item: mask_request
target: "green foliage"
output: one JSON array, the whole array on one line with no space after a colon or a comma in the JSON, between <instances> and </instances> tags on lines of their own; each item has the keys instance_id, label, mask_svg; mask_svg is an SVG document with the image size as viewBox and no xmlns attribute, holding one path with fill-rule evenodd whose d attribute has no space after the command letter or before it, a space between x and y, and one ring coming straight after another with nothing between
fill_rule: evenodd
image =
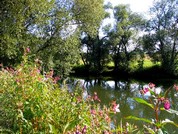
<instances>
[{"instance_id":1,"label":"green foliage","mask_svg":"<svg viewBox=\"0 0 178 134\"><path fill-rule=\"evenodd\" d=\"M152 108L153 109L154 108L153 104L151 104L141 98L135 98L133 99L139 103L146 105Z\"/></svg>"},{"instance_id":2,"label":"green foliage","mask_svg":"<svg viewBox=\"0 0 178 134\"><path fill-rule=\"evenodd\" d=\"M152 57L157 61L160 61L163 69L168 73L176 75L177 73L177 65L178 67L177 56L178 52L177 47L178 46L177 41L177 33L178 35L177 28L177 19L178 13L176 9L177 9L177 0L170 0L172 1L166 0L160 0L155 2L150 10L150 14L154 16L149 20L148 19L147 30L148 34L144 35L143 39L143 43L145 51Z\"/></svg>"},{"instance_id":3,"label":"green foliage","mask_svg":"<svg viewBox=\"0 0 178 134\"><path fill-rule=\"evenodd\" d=\"M61 89L55 83L57 82L55 78L52 77L52 72L47 73L45 76L41 75L39 70L40 66L38 61L38 64L33 64L24 56L24 62L15 69L10 68L4 69L3 67L1 72L0 70L0 105L0 124L1 128L0 132L4 132L9 131L12 133L63 133L81 131L86 125L88 133L102 133L103 130L110 131L109 119L108 115L108 109L106 108L101 109L99 105L94 104L90 105L90 101L84 101L81 95L83 91L80 87L77 86L74 88L72 93L69 93L67 87L65 86ZM93 114L91 114L91 108L96 112Z\"/></svg>"},{"instance_id":4,"label":"green foliage","mask_svg":"<svg viewBox=\"0 0 178 134\"><path fill-rule=\"evenodd\" d=\"M98 30L101 22L103 19L105 14L103 4L103 0L89 0L91 1L83 0L74 0L74 14L76 21L78 21L80 25L84 32L88 33L90 36L97 35Z\"/></svg>"},{"instance_id":5,"label":"green foliage","mask_svg":"<svg viewBox=\"0 0 178 134\"><path fill-rule=\"evenodd\" d=\"M24 1L20 0L13 1L9 0L2 0L0 6L1 4L0 10L1 14L0 19L0 27L1 31L0 42L0 55L1 63L2 61L5 65L10 64L14 64L13 61L16 63L20 61L23 54L23 47L27 47L30 43L34 42L32 36L31 37L29 33L30 33L33 26L38 25L43 23L45 19L44 14L48 13L51 8L52 4L53 6L54 1L44 1L46 0L38 1L34 1L28 0Z\"/></svg>"},{"instance_id":6,"label":"green foliage","mask_svg":"<svg viewBox=\"0 0 178 134\"><path fill-rule=\"evenodd\" d=\"M96 134L100 133L123 132L135 132L137 129L130 124L115 127L115 129L111 128L111 120L110 115L114 114L113 109L107 108L106 106L102 106L96 101L101 101L93 96L89 96L84 100L82 95L84 91L80 86L80 82L77 83L76 86L69 90L64 80L62 88L60 88L58 83L56 77L53 77L53 72L52 70L43 75L41 73L41 63L39 60L35 60L35 63L30 61L27 57L28 53L23 56L23 61L18 67L14 69L10 68L1 68L0 75L0 129L0 133L52 133L56 134L61 133L65 134L68 133L75 133L79 132L84 133L91 133Z\"/></svg>"},{"instance_id":7,"label":"green foliage","mask_svg":"<svg viewBox=\"0 0 178 134\"><path fill-rule=\"evenodd\" d=\"M81 48L84 47L88 50L87 51L80 54L82 58L84 65L88 67L89 70L94 69L98 74L103 72L104 68L106 65L110 60L109 53L110 45L109 45L107 40L106 37L104 37L100 39L98 34L96 37L92 38L91 36L87 35L81 40Z\"/></svg>"},{"instance_id":8,"label":"green foliage","mask_svg":"<svg viewBox=\"0 0 178 134\"><path fill-rule=\"evenodd\" d=\"M168 93L171 91L172 87L167 90L166 91L164 94L158 94L155 87L153 86L156 86L152 83L149 83L149 88L144 88L146 89L141 90L141 92L143 95L148 92L150 92L151 95L148 100L146 100L142 98L134 98L134 100L141 104L143 104L149 107L153 110L155 114L155 118L151 120L134 116L130 116L126 117L126 119L130 119L138 121L142 121L153 126L149 127L145 125L144 128L149 132L153 134L162 133L168 133L165 130L164 126L167 124L171 124L177 127L178 127L178 124L166 118L165 120L160 120L159 117L161 113L163 110L168 112L172 114L177 114L178 116L178 111L170 109L170 103L168 97ZM164 108L162 108L162 103L164 104Z\"/></svg>"},{"instance_id":9,"label":"green foliage","mask_svg":"<svg viewBox=\"0 0 178 134\"><path fill-rule=\"evenodd\" d=\"M103 6L103 0L90 0L92 1L84 0L53 0L47 1L43 0L39 1L29 0L24 1L22 0L13 1L7 0L2 0L0 6L1 6L0 10L1 14L0 19L0 62L6 65L13 65L21 62L23 53L23 48L28 46L31 50L31 54L34 54L35 57L40 59L43 61L44 69L48 70L54 67L60 75L65 75L69 73L73 65L78 60L79 52L79 44L78 39L81 32L86 32L93 36L97 33L99 25L105 14Z\"/></svg>"},{"instance_id":10,"label":"green foliage","mask_svg":"<svg viewBox=\"0 0 178 134\"><path fill-rule=\"evenodd\" d=\"M137 48L138 50L138 38L137 34L139 30L141 30L144 24L144 22L143 17L135 13L133 13L127 5L119 5L115 7L114 7L113 11L114 15L114 18L116 22L115 28L107 33L107 34L109 38L110 50L113 62L114 62L115 68L117 71L119 67L123 67L124 69L128 71L129 67L129 63L131 59L133 51L134 52ZM132 46L132 50L128 50L131 48ZM136 44L135 46L132 44ZM132 43L129 42L133 41L132 42Z\"/></svg>"}]
</instances>

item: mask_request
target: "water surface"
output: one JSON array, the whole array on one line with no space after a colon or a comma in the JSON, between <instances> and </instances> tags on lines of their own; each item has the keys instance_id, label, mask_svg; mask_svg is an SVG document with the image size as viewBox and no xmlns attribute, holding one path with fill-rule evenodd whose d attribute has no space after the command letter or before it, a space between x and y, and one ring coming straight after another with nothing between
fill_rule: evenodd
<instances>
[{"instance_id":1,"label":"water surface","mask_svg":"<svg viewBox=\"0 0 178 134\"><path fill-rule=\"evenodd\" d=\"M119 105L120 103L120 113L115 114L113 118L115 119L118 124L122 119L123 123L127 122L127 121L135 124L139 126L143 126L143 122L140 121L126 120L125 117L132 115L143 118L150 119L150 120L155 118L155 115L154 110L149 107L142 104L137 103L133 98L138 97L143 98L148 101L149 97L148 96L144 96L140 94L140 89L144 88L142 87L148 84L148 82L147 81L127 80L111 80L91 79L85 79L73 78L75 79L70 79L70 83L74 83L79 80L84 88L88 93L89 95L93 95L94 92L97 92L99 99L100 97L101 103L102 105L106 105L109 106L114 99ZM160 87L162 90L162 92L165 92L168 88L172 88L173 84L177 82L176 80L166 80L160 81L159 80L155 82L156 86L156 87ZM171 103L171 109L177 110L178 112L178 94L173 88L169 94L169 96ZM174 114L171 114L165 111L161 111L159 116L160 120L163 120L167 118L177 123L178 125L178 115ZM177 128L172 125L167 125L167 127L170 133L171 132L176 131L178 134L178 128Z\"/></svg>"}]
</instances>

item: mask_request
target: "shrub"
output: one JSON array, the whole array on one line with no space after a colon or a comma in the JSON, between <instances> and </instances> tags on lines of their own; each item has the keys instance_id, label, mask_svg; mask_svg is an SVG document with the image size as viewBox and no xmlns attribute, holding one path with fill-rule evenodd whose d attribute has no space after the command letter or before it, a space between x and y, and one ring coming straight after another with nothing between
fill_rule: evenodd
<instances>
[{"instance_id":1,"label":"shrub","mask_svg":"<svg viewBox=\"0 0 178 134\"><path fill-rule=\"evenodd\" d=\"M45 75L41 74L39 61L35 64L28 61L28 57L24 55L24 61L16 69L8 68L2 68L0 72L0 128L0 132L5 133L5 132L14 133L70 133L74 132L91 133L101 133L105 131L110 131L110 119L108 115L108 110L105 106L102 110L100 106L94 103L91 103L92 98L87 100L82 99L81 95L83 91L80 87L76 86L72 93L70 93L65 85L61 90L56 82L60 77L53 77L53 72L52 70ZM94 113L91 111L95 111Z\"/></svg>"}]
</instances>

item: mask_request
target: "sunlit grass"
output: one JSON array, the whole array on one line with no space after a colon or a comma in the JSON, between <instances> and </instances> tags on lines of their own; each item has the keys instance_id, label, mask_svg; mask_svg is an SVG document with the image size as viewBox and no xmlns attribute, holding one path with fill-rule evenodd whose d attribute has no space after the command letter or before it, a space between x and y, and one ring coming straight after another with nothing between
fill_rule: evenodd
<instances>
[{"instance_id":1,"label":"sunlit grass","mask_svg":"<svg viewBox=\"0 0 178 134\"><path fill-rule=\"evenodd\" d=\"M136 61L131 61L129 67L132 73L133 72L137 70L142 68L143 70L146 69L156 66L160 66L160 62L154 62L150 59L144 59L143 63L142 64L140 60L140 62ZM143 64L143 66L140 65Z\"/></svg>"},{"instance_id":2,"label":"sunlit grass","mask_svg":"<svg viewBox=\"0 0 178 134\"><path fill-rule=\"evenodd\" d=\"M155 66L155 65L160 66L160 62L155 62L155 63L148 59L145 59L144 61L143 68L149 68Z\"/></svg>"},{"instance_id":3,"label":"sunlit grass","mask_svg":"<svg viewBox=\"0 0 178 134\"><path fill-rule=\"evenodd\" d=\"M129 64L129 68L131 72L134 72L140 69L144 69L143 70L156 66L160 66L162 64L159 62L154 62L149 58L145 58L142 64L141 61L135 60L130 61ZM107 66L109 70L114 68L114 62L112 61L108 63ZM81 64L83 66L84 65L82 60L80 58L80 60L77 65L74 65L79 67ZM143 64L143 66L140 65Z\"/></svg>"},{"instance_id":4,"label":"sunlit grass","mask_svg":"<svg viewBox=\"0 0 178 134\"><path fill-rule=\"evenodd\" d=\"M114 62L109 62L107 66L110 67L114 67Z\"/></svg>"}]
</instances>

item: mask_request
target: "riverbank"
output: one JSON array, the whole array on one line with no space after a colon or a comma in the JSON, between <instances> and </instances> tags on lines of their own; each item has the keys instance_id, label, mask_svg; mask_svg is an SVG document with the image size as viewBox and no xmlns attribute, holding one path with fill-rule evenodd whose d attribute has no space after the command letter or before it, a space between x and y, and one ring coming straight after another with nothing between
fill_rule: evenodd
<instances>
[{"instance_id":1,"label":"riverbank","mask_svg":"<svg viewBox=\"0 0 178 134\"><path fill-rule=\"evenodd\" d=\"M123 69L114 70L114 67L110 66L106 67L105 68L102 72L98 72L97 70L93 69L89 69L86 67L82 65L78 66L75 66L72 71L71 76L84 77L111 77L116 79L119 78L124 78L141 79L160 79L178 79L178 76L167 73L166 73L164 69L163 69L159 66L154 66L146 68L139 69L135 69L133 72L132 70L126 71Z\"/></svg>"}]
</instances>

